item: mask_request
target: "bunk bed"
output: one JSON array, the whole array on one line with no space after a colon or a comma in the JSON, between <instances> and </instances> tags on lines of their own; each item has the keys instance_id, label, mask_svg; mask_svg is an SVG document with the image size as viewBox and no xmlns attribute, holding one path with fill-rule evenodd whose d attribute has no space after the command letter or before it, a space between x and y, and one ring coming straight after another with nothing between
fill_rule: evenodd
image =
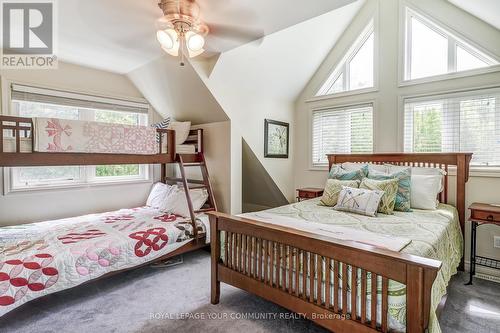
<instances>
[{"instance_id":1,"label":"bunk bed","mask_svg":"<svg viewBox=\"0 0 500 333\"><path fill-rule=\"evenodd\" d=\"M153 129L156 149L147 154L100 153L35 151L37 119L7 116L0 116L0 167L64 166L75 165L161 164L161 183L178 183L184 189L190 216L182 218L147 206L59 220L0 228L0 282L5 288L0 289L0 316L32 299L134 268L171 258L178 255L207 247L210 240L209 235L208 218L204 213L217 210L203 151L203 129L191 130L181 150L188 153L176 154L175 131L167 129ZM194 210L190 192L194 189L204 189L209 196L206 202L200 209ZM200 167L203 180L187 179L186 172L187 167ZM181 177L168 177L167 164L178 164Z\"/></svg>"},{"instance_id":2,"label":"bunk bed","mask_svg":"<svg viewBox=\"0 0 500 333\"><path fill-rule=\"evenodd\" d=\"M398 212L394 215L367 217L336 211L328 207L321 207L314 199L262 212L233 216L216 212L210 213L212 254L211 289L211 304L219 303L221 282L240 288L302 315L331 331L340 332L440 332L437 317L445 302L447 282L457 269L463 269L463 236L465 220L465 186L469 176L469 165L473 154L463 153L406 154L406 153L383 154L328 155L330 170L333 164L352 163L389 164L408 167L437 168L446 172L453 168L456 183L451 192L448 179L449 173L444 178L444 189L439 196L439 207L434 211ZM385 237L385 242L378 243L339 239L331 229L341 225L353 233L357 230L372 230L372 235ZM403 235L410 241L398 250L387 250L387 245Z\"/></svg>"}]
</instances>

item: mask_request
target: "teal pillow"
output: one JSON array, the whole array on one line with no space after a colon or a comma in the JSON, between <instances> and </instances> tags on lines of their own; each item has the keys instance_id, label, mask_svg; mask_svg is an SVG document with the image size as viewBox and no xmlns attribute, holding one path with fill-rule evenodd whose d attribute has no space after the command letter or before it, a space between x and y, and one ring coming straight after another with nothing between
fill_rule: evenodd
<instances>
[{"instance_id":1,"label":"teal pillow","mask_svg":"<svg viewBox=\"0 0 500 333\"><path fill-rule=\"evenodd\" d=\"M351 171L349 171L342 169L340 165L332 165L328 178L330 179L345 180L360 180L360 181L368 175L368 166L364 166L357 170Z\"/></svg>"},{"instance_id":2,"label":"teal pillow","mask_svg":"<svg viewBox=\"0 0 500 333\"><path fill-rule=\"evenodd\" d=\"M396 199L394 209L395 211L410 212L412 211L410 207L411 205L410 195L411 191L411 168L408 168L401 171L390 174L386 174L370 170L368 177L369 179L380 180L398 179L398 191L396 195Z\"/></svg>"}]
</instances>

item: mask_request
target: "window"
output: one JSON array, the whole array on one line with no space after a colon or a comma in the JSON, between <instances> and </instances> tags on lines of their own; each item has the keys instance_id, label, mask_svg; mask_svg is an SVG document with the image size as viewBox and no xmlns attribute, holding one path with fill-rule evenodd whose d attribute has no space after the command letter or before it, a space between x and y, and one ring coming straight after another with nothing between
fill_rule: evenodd
<instances>
[{"instance_id":1,"label":"window","mask_svg":"<svg viewBox=\"0 0 500 333\"><path fill-rule=\"evenodd\" d=\"M326 81L315 96L320 96L338 93L340 92L357 90L366 88L370 88L374 86L374 26L372 21L358 38L339 64Z\"/></svg>"},{"instance_id":2,"label":"window","mask_svg":"<svg viewBox=\"0 0 500 333\"><path fill-rule=\"evenodd\" d=\"M406 47L405 58L405 80L412 80L475 69L497 65L499 62L465 41L463 38L456 36L440 25L417 13L408 7L406 10L406 34L405 43Z\"/></svg>"},{"instance_id":3,"label":"window","mask_svg":"<svg viewBox=\"0 0 500 333\"><path fill-rule=\"evenodd\" d=\"M404 103L405 107L404 145L406 152L474 152L472 164L478 166L500 166L500 88L456 94L451 94L440 96L406 99Z\"/></svg>"},{"instance_id":4,"label":"window","mask_svg":"<svg viewBox=\"0 0 500 333\"><path fill-rule=\"evenodd\" d=\"M129 102L120 100L68 93L59 91L43 89L19 85L12 85L11 98L12 113L24 117L49 117L78 120L93 120L103 122L133 125L148 125L148 105L144 103ZM109 182L116 182L148 179L148 169L146 165L107 165L105 166L71 166L49 167L27 167L11 168L10 177L10 184L11 190L20 190L50 187Z\"/></svg>"},{"instance_id":5,"label":"window","mask_svg":"<svg viewBox=\"0 0 500 333\"><path fill-rule=\"evenodd\" d=\"M373 151L373 106L370 104L339 108L335 108L313 111L312 118L312 166L323 166L328 165L327 154L336 153L369 153Z\"/></svg>"}]
</instances>

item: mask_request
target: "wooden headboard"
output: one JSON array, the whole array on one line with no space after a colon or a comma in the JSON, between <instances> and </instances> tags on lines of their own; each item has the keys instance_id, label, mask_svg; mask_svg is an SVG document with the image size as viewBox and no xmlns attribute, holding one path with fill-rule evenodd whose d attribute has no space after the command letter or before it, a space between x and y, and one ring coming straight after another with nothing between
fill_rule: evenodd
<instances>
[{"instance_id":1,"label":"wooden headboard","mask_svg":"<svg viewBox=\"0 0 500 333\"><path fill-rule=\"evenodd\" d=\"M381 153L379 154L329 154L328 157L330 170L332 165L347 162L382 164L392 164L402 166L411 166L420 167L439 168L446 171L444 186L444 190L439 197L440 202L444 203L448 203L448 190L449 166L456 167L456 196L455 201L459 216L461 229L463 235L465 224L465 185L469 178L469 167L472 156L472 153Z\"/></svg>"}]
</instances>

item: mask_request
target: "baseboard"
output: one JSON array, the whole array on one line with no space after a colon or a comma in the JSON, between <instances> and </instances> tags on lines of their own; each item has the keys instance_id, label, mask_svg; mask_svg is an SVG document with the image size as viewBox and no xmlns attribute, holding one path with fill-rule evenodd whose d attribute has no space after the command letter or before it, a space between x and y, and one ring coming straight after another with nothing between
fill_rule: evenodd
<instances>
[{"instance_id":1,"label":"baseboard","mask_svg":"<svg viewBox=\"0 0 500 333\"><path fill-rule=\"evenodd\" d=\"M500 283L500 270L493 269L486 267L476 266L476 273L474 277L498 283ZM468 273L470 270L470 261L465 261L465 267Z\"/></svg>"}]
</instances>

